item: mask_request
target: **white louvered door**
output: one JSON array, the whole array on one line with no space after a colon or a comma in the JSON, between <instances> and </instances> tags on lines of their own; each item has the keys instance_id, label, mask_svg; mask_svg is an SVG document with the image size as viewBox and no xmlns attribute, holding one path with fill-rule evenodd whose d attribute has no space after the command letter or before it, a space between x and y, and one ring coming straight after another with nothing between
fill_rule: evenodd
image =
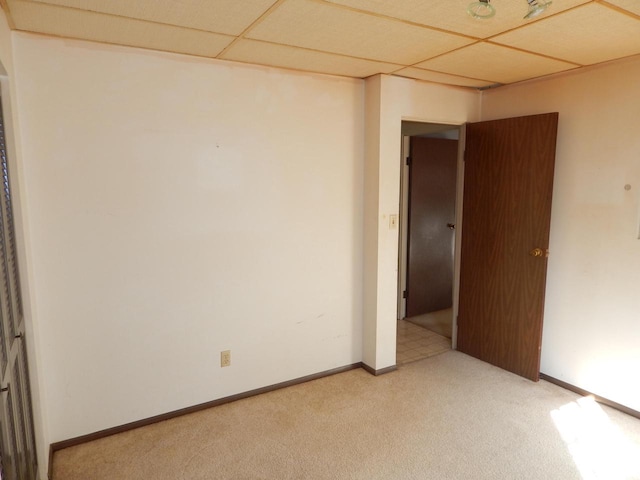
<instances>
[{"instance_id":1,"label":"white louvered door","mask_svg":"<svg viewBox=\"0 0 640 480\"><path fill-rule=\"evenodd\" d=\"M1 174L0 213L0 392L0 480L35 480L37 475L37 466L27 359L25 341L24 324L16 249L4 121L0 101L0 170Z\"/></svg>"}]
</instances>

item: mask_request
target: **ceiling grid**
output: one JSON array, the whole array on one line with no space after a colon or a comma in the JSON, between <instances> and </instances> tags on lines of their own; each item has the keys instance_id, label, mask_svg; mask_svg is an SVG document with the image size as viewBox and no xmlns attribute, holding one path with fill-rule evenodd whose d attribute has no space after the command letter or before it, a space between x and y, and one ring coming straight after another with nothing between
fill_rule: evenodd
<instances>
[{"instance_id":1,"label":"ceiling grid","mask_svg":"<svg viewBox=\"0 0 640 480\"><path fill-rule=\"evenodd\" d=\"M490 0L497 14L488 20L473 19L466 12L470 0L242 0L0 0L0 5L7 15L10 27L16 30L53 36L150 49L302 71L363 78L380 73L469 88L480 88L517 82L640 54L640 0L554 0L550 8L537 18L526 20L527 0Z\"/></svg>"}]
</instances>

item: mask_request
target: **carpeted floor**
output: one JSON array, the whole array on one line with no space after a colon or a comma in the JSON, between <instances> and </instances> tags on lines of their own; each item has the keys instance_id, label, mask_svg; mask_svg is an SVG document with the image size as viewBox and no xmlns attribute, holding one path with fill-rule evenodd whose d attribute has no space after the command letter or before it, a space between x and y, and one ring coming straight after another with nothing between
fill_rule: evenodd
<instances>
[{"instance_id":1,"label":"carpeted floor","mask_svg":"<svg viewBox=\"0 0 640 480\"><path fill-rule=\"evenodd\" d=\"M510 479L607 480L640 479L640 420L581 399L577 395L545 382L533 383L460 353L451 351L402 366L396 371L377 378L359 369L254 397L60 451L54 457L54 480L203 479L404 479Z\"/></svg>"}]
</instances>

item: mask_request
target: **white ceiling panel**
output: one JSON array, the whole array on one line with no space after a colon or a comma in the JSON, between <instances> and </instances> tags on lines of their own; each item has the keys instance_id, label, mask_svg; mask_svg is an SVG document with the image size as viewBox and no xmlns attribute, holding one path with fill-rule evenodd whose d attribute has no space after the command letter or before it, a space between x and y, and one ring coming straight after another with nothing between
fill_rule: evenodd
<instances>
[{"instance_id":1,"label":"white ceiling panel","mask_svg":"<svg viewBox=\"0 0 640 480\"><path fill-rule=\"evenodd\" d=\"M359 59L333 54L305 50L300 48L243 39L233 44L220 58L248 63L280 67L312 72L318 72L344 76L363 78L379 73L389 73L402 67L398 65Z\"/></svg>"},{"instance_id":2,"label":"white ceiling panel","mask_svg":"<svg viewBox=\"0 0 640 480\"><path fill-rule=\"evenodd\" d=\"M223 59L232 61L361 78L379 73L391 74L433 82L474 88L511 83L633 55L640 54L640 0L554 0L549 10L533 20L523 20L528 0L490 0L497 14L489 20L474 20L467 14L468 0L0 0L12 28L23 31Z\"/></svg>"},{"instance_id":3,"label":"white ceiling panel","mask_svg":"<svg viewBox=\"0 0 640 480\"><path fill-rule=\"evenodd\" d=\"M431 30L397 21L347 10L312 0L288 0L245 35L249 38L319 50L379 61L409 65L468 44L472 41L464 37Z\"/></svg>"},{"instance_id":4,"label":"white ceiling panel","mask_svg":"<svg viewBox=\"0 0 640 480\"><path fill-rule=\"evenodd\" d=\"M234 38L229 36L163 25L107 15L16 0L8 1L14 19L19 29L58 36L88 40L106 43L139 47L165 51L211 57L217 56Z\"/></svg>"},{"instance_id":5,"label":"white ceiling panel","mask_svg":"<svg viewBox=\"0 0 640 480\"><path fill-rule=\"evenodd\" d=\"M495 83L486 81L468 78L431 71L413 67L408 67L395 72L394 75L438 83L450 85L479 88L487 87Z\"/></svg>"},{"instance_id":6,"label":"white ceiling panel","mask_svg":"<svg viewBox=\"0 0 640 480\"><path fill-rule=\"evenodd\" d=\"M42 3L68 7L156 22L233 35L238 35L256 20L273 4L275 0L146 0L32 0Z\"/></svg>"},{"instance_id":7,"label":"white ceiling panel","mask_svg":"<svg viewBox=\"0 0 640 480\"><path fill-rule=\"evenodd\" d=\"M405 20L449 31L456 32L480 38L485 38L515 28L533 21L523 19L528 7L526 0L491 0L491 4L496 10L495 16L487 20L476 20L466 13L471 0L327 0L328 2ZM545 15L550 15L587 2L591 0L554 0L552 6Z\"/></svg>"},{"instance_id":8,"label":"white ceiling panel","mask_svg":"<svg viewBox=\"0 0 640 480\"><path fill-rule=\"evenodd\" d=\"M597 3L591 3L557 16L551 17L527 26L493 38L494 42L585 65L593 64L640 53L640 22L627 15Z\"/></svg>"},{"instance_id":9,"label":"white ceiling panel","mask_svg":"<svg viewBox=\"0 0 640 480\"><path fill-rule=\"evenodd\" d=\"M416 65L418 67L460 76L482 79L489 82L506 84L568 70L576 67L575 65L557 60L547 58L509 48L482 42Z\"/></svg>"},{"instance_id":10,"label":"white ceiling panel","mask_svg":"<svg viewBox=\"0 0 640 480\"><path fill-rule=\"evenodd\" d=\"M636 0L607 0L606 3L619 7L632 13L640 17L640 1Z\"/></svg>"}]
</instances>

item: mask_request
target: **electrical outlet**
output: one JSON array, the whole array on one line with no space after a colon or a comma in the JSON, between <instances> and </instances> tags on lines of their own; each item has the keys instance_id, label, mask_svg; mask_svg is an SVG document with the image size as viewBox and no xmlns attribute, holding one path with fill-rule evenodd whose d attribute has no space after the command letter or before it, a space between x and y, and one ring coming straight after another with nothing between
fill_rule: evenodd
<instances>
[{"instance_id":1,"label":"electrical outlet","mask_svg":"<svg viewBox=\"0 0 640 480\"><path fill-rule=\"evenodd\" d=\"M231 354L230 350L225 350L227 351L222 351L220 355L220 365L221 367L225 367L230 366L231 362Z\"/></svg>"}]
</instances>

